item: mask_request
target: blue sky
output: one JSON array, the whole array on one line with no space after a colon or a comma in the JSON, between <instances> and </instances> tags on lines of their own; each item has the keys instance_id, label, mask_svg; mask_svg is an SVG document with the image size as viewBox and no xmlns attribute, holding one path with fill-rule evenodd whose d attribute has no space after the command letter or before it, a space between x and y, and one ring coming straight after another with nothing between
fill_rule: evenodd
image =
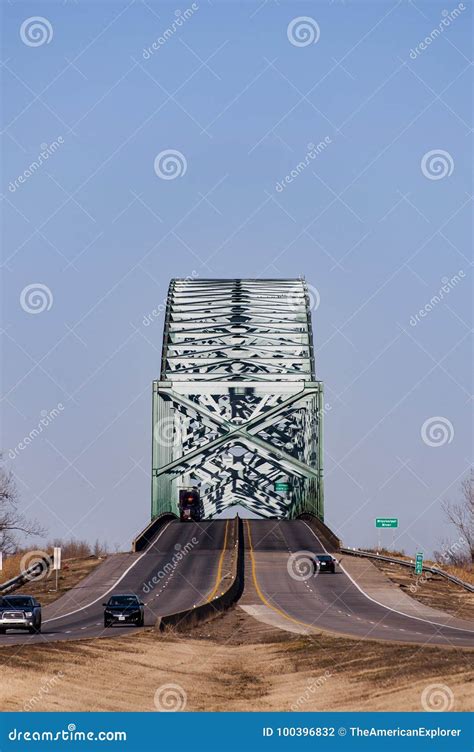
<instances>
[{"instance_id":1,"label":"blue sky","mask_svg":"<svg viewBox=\"0 0 474 752\"><path fill-rule=\"evenodd\" d=\"M326 520L350 546L375 544L375 516L399 516L396 544L411 552L432 550L447 533L440 500L455 497L469 466L472 442L470 409L471 231L472 8L469 4L393 2L201 2L177 6L167 2L3 2L2 110L3 314L3 449L19 483L23 509L43 522L51 537L103 538L122 549L148 520L150 507L151 381L158 376L164 315L151 313L164 302L171 277L305 277L320 301L313 313L317 374L326 384ZM179 152L179 175L166 181L155 170L155 157L167 149ZM23 449L18 445L44 418L48 425ZM309 163L281 191L276 185L305 161ZM315 159L307 159L309 145L327 142ZM48 158L34 170L28 169L46 147Z\"/></svg>"}]
</instances>

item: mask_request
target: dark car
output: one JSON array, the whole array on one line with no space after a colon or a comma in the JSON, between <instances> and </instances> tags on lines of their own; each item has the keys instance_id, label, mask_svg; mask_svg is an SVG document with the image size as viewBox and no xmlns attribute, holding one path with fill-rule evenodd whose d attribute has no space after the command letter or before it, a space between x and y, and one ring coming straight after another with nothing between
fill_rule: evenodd
<instances>
[{"instance_id":1,"label":"dark car","mask_svg":"<svg viewBox=\"0 0 474 752\"><path fill-rule=\"evenodd\" d=\"M107 603L102 604L105 608L104 613L104 628L110 627L114 624L132 625L144 627L144 605L135 594L115 594L110 597Z\"/></svg>"},{"instance_id":2,"label":"dark car","mask_svg":"<svg viewBox=\"0 0 474 752\"><path fill-rule=\"evenodd\" d=\"M314 558L313 565L315 573L320 572L328 572L335 573L335 558L328 554L316 554Z\"/></svg>"},{"instance_id":3,"label":"dark car","mask_svg":"<svg viewBox=\"0 0 474 752\"><path fill-rule=\"evenodd\" d=\"M18 629L27 630L33 634L37 634L41 632L41 605L34 597L26 595L6 595L0 598L0 634L5 634L7 629Z\"/></svg>"}]
</instances>

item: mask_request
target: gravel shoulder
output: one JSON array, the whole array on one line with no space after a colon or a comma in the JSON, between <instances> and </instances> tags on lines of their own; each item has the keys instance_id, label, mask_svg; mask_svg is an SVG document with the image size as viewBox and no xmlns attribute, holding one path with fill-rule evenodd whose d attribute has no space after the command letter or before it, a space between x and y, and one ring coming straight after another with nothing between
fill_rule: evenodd
<instances>
[{"instance_id":1,"label":"gravel shoulder","mask_svg":"<svg viewBox=\"0 0 474 752\"><path fill-rule=\"evenodd\" d=\"M463 588L437 575L425 572L420 576L415 576L412 571L404 566L378 560L369 560L406 594L423 604L460 618L474 621L474 594Z\"/></svg>"}]
</instances>

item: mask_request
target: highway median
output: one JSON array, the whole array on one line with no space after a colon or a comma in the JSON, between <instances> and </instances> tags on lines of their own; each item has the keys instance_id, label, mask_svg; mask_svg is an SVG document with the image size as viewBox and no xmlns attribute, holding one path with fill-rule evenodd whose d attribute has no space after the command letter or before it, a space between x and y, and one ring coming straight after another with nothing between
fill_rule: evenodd
<instances>
[{"instance_id":1,"label":"highway median","mask_svg":"<svg viewBox=\"0 0 474 752\"><path fill-rule=\"evenodd\" d=\"M203 601L189 609L159 617L154 628L161 632L168 631L184 631L212 618L233 606L239 599L243 591L244 583L244 545L242 520L238 516L227 522L227 526L224 544L219 562L215 585L211 592L206 595Z\"/></svg>"}]
</instances>

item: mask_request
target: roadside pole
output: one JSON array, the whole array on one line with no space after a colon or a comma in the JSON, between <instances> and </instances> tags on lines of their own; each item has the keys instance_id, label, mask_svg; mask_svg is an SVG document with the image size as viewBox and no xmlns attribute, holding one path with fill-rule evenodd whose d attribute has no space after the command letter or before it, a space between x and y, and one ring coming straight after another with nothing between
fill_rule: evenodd
<instances>
[{"instance_id":1,"label":"roadside pole","mask_svg":"<svg viewBox=\"0 0 474 752\"><path fill-rule=\"evenodd\" d=\"M58 591L59 573L61 566L61 547L54 547L53 554L53 568L56 574L55 579L56 581L55 590Z\"/></svg>"},{"instance_id":2,"label":"roadside pole","mask_svg":"<svg viewBox=\"0 0 474 752\"><path fill-rule=\"evenodd\" d=\"M375 518L375 525L378 531L378 549L377 553L380 553L381 547L381 528L389 528L395 530L398 526L399 521L398 518Z\"/></svg>"}]
</instances>

